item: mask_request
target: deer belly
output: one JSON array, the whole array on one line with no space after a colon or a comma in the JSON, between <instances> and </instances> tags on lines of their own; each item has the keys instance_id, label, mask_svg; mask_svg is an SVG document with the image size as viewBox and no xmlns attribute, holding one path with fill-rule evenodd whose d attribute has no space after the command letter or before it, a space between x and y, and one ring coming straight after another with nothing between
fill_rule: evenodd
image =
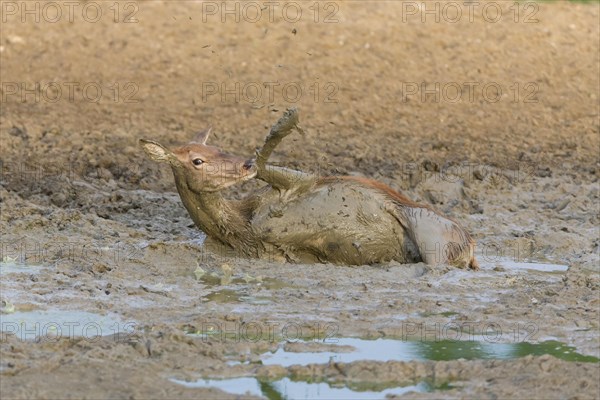
<instances>
[{"instance_id":1,"label":"deer belly","mask_svg":"<svg viewBox=\"0 0 600 400\"><path fill-rule=\"evenodd\" d=\"M275 201L267 202L255 215L253 223L256 232L265 244L269 244L283 254L287 259L297 262L316 261L355 265L370 264L395 260L401 262L412 262L419 261L418 251L407 236L405 230L391 214L386 211L383 197L378 193L365 188L340 183L333 185L321 187L300 195L285 193Z\"/></svg>"}]
</instances>

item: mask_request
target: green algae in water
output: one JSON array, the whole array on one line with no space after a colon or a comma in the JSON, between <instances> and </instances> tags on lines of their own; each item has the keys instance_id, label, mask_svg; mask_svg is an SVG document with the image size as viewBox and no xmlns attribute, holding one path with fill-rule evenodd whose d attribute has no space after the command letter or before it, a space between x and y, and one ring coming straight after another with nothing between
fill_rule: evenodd
<instances>
[{"instance_id":1,"label":"green algae in water","mask_svg":"<svg viewBox=\"0 0 600 400\"><path fill-rule=\"evenodd\" d=\"M547 354L566 361L587 362L599 362L600 360L593 356L588 356L577 353L575 348L557 341L546 341L539 343L531 343L527 342L513 343L462 342L447 340L435 342L422 342L422 347L423 355L426 359L436 361L444 361L453 360L461 358L468 360L485 359L514 359L524 357L529 355L538 356Z\"/></svg>"},{"instance_id":2,"label":"green algae in water","mask_svg":"<svg viewBox=\"0 0 600 400\"><path fill-rule=\"evenodd\" d=\"M228 276L226 284L223 281L223 276L215 273L207 273L203 270L196 279L200 282L212 288L223 287L202 297L204 301L212 301L218 303L244 303L256 305L262 305L272 303L271 297L265 296L253 296L247 294L252 290L263 288L267 290L279 290L285 288L293 288L294 286L286 282L277 279L257 277L250 277L247 275L242 278Z\"/></svg>"},{"instance_id":3,"label":"green algae in water","mask_svg":"<svg viewBox=\"0 0 600 400\"><path fill-rule=\"evenodd\" d=\"M515 359L531 355L535 356L548 354L567 361L592 362L599 363L598 358L577 353L574 348L557 341L548 341L537 343L522 342L518 343L491 343L480 341L458 341L446 340L433 342L386 339L367 340L354 338L330 338L326 341L329 346L352 346L355 350L348 353L328 351L316 352L299 352L285 351L282 345L276 352L265 352L261 357L263 365L280 365L286 367L293 365L324 364L332 361L347 363L362 360L367 360L383 362L392 360L401 361L426 360L443 361L461 359L471 360L480 359ZM215 387L229 393L241 395L246 394L265 397L271 400L290 399L334 398L345 399L380 399L392 394L398 396L410 392L428 392L449 390L454 388L451 382L435 383L422 381L415 385L411 383L403 386L398 382L381 383L365 382L330 382L323 378L287 377L272 381L261 380L250 377L226 379L202 379L195 382L190 382L173 379L171 381L188 387L199 388Z\"/></svg>"},{"instance_id":4,"label":"green algae in water","mask_svg":"<svg viewBox=\"0 0 600 400\"><path fill-rule=\"evenodd\" d=\"M218 303L244 303L258 305L270 304L272 301L271 297L265 296L256 296L248 295L251 289L260 288L264 288L270 290L279 290L285 288L290 288L294 286L276 279L266 278L259 281L249 283L245 280L240 278L232 278L228 285L220 290L216 290L204 296L202 300L211 301ZM199 280L208 286L213 287L222 286L220 277L213 274L204 274Z\"/></svg>"},{"instance_id":5,"label":"green algae in water","mask_svg":"<svg viewBox=\"0 0 600 400\"><path fill-rule=\"evenodd\" d=\"M429 341L383 339L369 340L353 338L328 338L328 344L354 347L354 351L344 352L325 351L321 352L294 352L286 351L282 345L274 352L266 352L261 355L262 363L268 365L280 365L287 367L294 365L323 364L331 362L338 362L347 363L364 360L385 362L390 361L444 361L460 359L470 360L485 359L514 359L531 355L538 356L548 354L565 361L600 362L598 358L577 353L575 348L556 341L547 341L539 343L520 342L516 343L499 343L480 341L455 341L451 340Z\"/></svg>"},{"instance_id":6,"label":"green algae in water","mask_svg":"<svg viewBox=\"0 0 600 400\"><path fill-rule=\"evenodd\" d=\"M239 292L234 290L228 289L225 289L213 292L203 297L204 300L209 301L213 301L219 303L230 303L241 302L240 297L244 296Z\"/></svg>"}]
</instances>

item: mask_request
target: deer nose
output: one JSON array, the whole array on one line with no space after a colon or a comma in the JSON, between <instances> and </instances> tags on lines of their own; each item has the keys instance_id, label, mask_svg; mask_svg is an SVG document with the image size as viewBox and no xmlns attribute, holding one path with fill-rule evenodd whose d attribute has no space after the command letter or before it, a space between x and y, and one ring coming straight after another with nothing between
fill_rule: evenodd
<instances>
[{"instance_id":1,"label":"deer nose","mask_svg":"<svg viewBox=\"0 0 600 400\"><path fill-rule=\"evenodd\" d=\"M244 170L248 170L251 169L254 164L254 160L251 159L246 161L245 162L242 167L243 167Z\"/></svg>"}]
</instances>

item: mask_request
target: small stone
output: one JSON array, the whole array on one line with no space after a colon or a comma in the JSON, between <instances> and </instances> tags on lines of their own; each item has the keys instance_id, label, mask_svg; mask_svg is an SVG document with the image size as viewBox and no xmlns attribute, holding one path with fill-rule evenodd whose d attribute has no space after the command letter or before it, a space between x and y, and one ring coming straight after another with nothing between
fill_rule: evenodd
<instances>
[{"instance_id":1,"label":"small stone","mask_svg":"<svg viewBox=\"0 0 600 400\"><path fill-rule=\"evenodd\" d=\"M194 271L194 275L196 280L200 280L206 273L206 271L199 266L197 266L197 267Z\"/></svg>"},{"instance_id":2,"label":"small stone","mask_svg":"<svg viewBox=\"0 0 600 400\"><path fill-rule=\"evenodd\" d=\"M242 318L238 315L232 314L228 314L224 316L225 321L231 322L235 322L240 320Z\"/></svg>"},{"instance_id":3,"label":"small stone","mask_svg":"<svg viewBox=\"0 0 600 400\"><path fill-rule=\"evenodd\" d=\"M11 35L7 37L7 42L11 44L21 44L25 43L25 41L22 37L15 35Z\"/></svg>"}]
</instances>

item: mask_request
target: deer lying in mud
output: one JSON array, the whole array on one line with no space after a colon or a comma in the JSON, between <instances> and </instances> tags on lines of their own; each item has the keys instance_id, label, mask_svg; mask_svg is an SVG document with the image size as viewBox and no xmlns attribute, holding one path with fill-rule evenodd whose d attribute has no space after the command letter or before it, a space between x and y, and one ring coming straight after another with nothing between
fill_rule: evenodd
<instances>
[{"instance_id":1,"label":"deer lying in mud","mask_svg":"<svg viewBox=\"0 0 600 400\"><path fill-rule=\"evenodd\" d=\"M327 262L352 265L382 263L394 260L401 263L449 264L461 268L479 268L474 256L474 242L466 231L454 221L428 206L416 203L382 183L364 178L344 176L320 177L302 172L265 164L273 150L294 128L299 130L297 110L291 108L272 128L263 146L257 153L255 158L249 160L222 152L219 148L206 145L210 130L201 132L187 145L169 150L157 142L141 139L141 145L152 160L170 163L181 200L196 225L210 237L233 248L244 256L265 258L277 255L290 262ZM254 178L266 181L268 185L240 201L226 200L220 192L227 187Z\"/></svg>"}]
</instances>

